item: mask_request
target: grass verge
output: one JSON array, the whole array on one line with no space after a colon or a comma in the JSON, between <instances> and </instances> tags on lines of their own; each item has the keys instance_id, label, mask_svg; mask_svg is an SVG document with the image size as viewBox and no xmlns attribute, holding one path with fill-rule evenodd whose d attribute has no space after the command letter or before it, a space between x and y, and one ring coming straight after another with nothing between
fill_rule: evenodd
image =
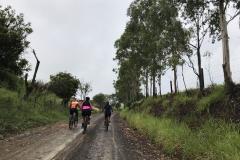
<instances>
[{"instance_id":1,"label":"grass verge","mask_svg":"<svg viewBox=\"0 0 240 160\"><path fill-rule=\"evenodd\" d=\"M239 127L235 124L227 124L223 121L210 119L204 122L202 126L196 130L192 130L184 123L180 123L171 118L157 118L147 114L133 112L133 111L124 110L120 113L121 117L127 120L130 125L131 126L136 128L142 133L149 137L152 141L158 144L162 145L165 152L170 155L175 155L177 152L180 159L195 159L224 160L236 160L240 159L240 132Z\"/></svg>"}]
</instances>

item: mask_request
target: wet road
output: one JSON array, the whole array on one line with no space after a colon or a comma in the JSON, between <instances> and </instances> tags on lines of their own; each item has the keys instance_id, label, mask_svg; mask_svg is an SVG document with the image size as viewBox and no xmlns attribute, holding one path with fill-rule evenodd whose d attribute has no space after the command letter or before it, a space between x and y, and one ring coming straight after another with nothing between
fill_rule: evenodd
<instances>
[{"instance_id":1,"label":"wet road","mask_svg":"<svg viewBox=\"0 0 240 160\"><path fill-rule=\"evenodd\" d=\"M118 129L115 128L118 127L118 123L116 123L116 119L115 116L117 115L113 115L111 125L110 123L109 129L107 132L103 124L104 120L103 117L100 118L95 121L91 125L95 126L93 128L88 130L85 136L79 146L76 147L73 151L69 153L67 158L65 159L74 160L113 160L122 160L126 159L124 156L124 149L123 145L121 142L122 135L119 135Z\"/></svg>"},{"instance_id":2,"label":"wet road","mask_svg":"<svg viewBox=\"0 0 240 160\"><path fill-rule=\"evenodd\" d=\"M151 159L156 160L170 160L170 158L165 157L159 149L153 145L151 143L146 137L140 134L136 133L133 129L129 128L125 121L120 118L118 114L113 114L111 119L111 123L108 131L105 131L104 122L104 118L103 114L99 114L91 120L91 124L86 133L87 134L81 134L76 138L72 144L67 147L53 159L55 160L147 160Z\"/></svg>"}]
</instances>

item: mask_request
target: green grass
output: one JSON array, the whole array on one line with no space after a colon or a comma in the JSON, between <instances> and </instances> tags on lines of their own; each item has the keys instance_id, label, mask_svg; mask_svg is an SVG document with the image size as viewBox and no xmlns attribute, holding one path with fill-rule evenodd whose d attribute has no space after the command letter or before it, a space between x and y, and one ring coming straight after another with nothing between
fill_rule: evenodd
<instances>
[{"instance_id":1,"label":"green grass","mask_svg":"<svg viewBox=\"0 0 240 160\"><path fill-rule=\"evenodd\" d=\"M225 94L224 87L222 86L218 86L214 88L211 94L207 96L200 99L196 105L197 107L197 111L200 112L206 110L208 110L210 106L216 104L220 102L224 102L225 96L226 96Z\"/></svg>"},{"instance_id":2,"label":"green grass","mask_svg":"<svg viewBox=\"0 0 240 160\"><path fill-rule=\"evenodd\" d=\"M239 126L232 124L228 124L223 121L219 120L214 120L210 119L205 122L201 127L196 130L192 130L184 123L177 123L174 119L170 118L156 118L146 114L140 113L124 110L119 114L128 121L131 126L137 128L141 132L149 137L153 141L158 144L163 145L165 153L172 155L177 151L182 153L180 158L185 159L198 159L221 160L240 160L240 133Z\"/></svg>"},{"instance_id":3,"label":"green grass","mask_svg":"<svg viewBox=\"0 0 240 160\"><path fill-rule=\"evenodd\" d=\"M35 94L30 97L28 101L24 101L19 93L2 88L0 88L0 134L6 134L20 132L25 130L29 128L35 127L51 123L62 120L67 119L67 111L60 104L61 100L53 94L47 93L42 93L37 95Z\"/></svg>"}]
</instances>

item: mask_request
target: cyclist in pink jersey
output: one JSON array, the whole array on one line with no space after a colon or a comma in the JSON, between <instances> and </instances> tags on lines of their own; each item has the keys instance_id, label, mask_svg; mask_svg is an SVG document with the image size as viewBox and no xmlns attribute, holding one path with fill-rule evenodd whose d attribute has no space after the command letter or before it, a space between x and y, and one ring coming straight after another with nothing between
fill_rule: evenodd
<instances>
[{"instance_id":1,"label":"cyclist in pink jersey","mask_svg":"<svg viewBox=\"0 0 240 160\"><path fill-rule=\"evenodd\" d=\"M81 107L82 114L83 120L84 121L85 116L86 116L90 117L91 115L92 107L90 103L90 98L88 97L87 96ZM83 122L82 125L83 127ZM90 120L89 121L90 123Z\"/></svg>"}]
</instances>

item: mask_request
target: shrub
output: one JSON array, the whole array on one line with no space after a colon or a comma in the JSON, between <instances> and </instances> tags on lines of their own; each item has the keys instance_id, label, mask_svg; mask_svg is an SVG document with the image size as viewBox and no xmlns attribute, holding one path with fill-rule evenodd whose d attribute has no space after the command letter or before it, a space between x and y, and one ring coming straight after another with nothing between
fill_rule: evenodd
<instances>
[{"instance_id":1,"label":"shrub","mask_svg":"<svg viewBox=\"0 0 240 160\"><path fill-rule=\"evenodd\" d=\"M61 105L61 100L53 94L49 93L42 94L41 96L37 97L33 94L28 100L29 101L24 101L20 95L16 92L12 91L2 88L0 88L0 134L3 134L19 132L27 129L28 128L34 127L54 122L64 119L67 119L67 113Z\"/></svg>"}]
</instances>

